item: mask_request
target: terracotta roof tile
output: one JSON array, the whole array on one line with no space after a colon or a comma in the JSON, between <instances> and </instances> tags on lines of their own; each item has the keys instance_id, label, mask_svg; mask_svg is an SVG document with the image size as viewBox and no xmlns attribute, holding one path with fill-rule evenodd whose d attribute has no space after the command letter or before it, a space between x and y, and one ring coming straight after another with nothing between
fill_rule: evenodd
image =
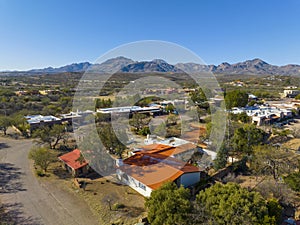
<instances>
[{"instance_id":1,"label":"terracotta roof tile","mask_svg":"<svg viewBox=\"0 0 300 225\"><path fill-rule=\"evenodd\" d=\"M141 147L142 151L146 151L148 153L156 153L168 150L169 149L173 148L173 147L168 145L162 144L151 144L149 145L143 146Z\"/></svg>"},{"instance_id":2,"label":"terracotta roof tile","mask_svg":"<svg viewBox=\"0 0 300 225\"><path fill-rule=\"evenodd\" d=\"M193 150L197 148L197 146L191 143L187 143L176 147L173 147L167 150L163 151L158 154L161 154L167 156L172 156L183 153L188 151Z\"/></svg>"},{"instance_id":3,"label":"terracotta roof tile","mask_svg":"<svg viewBox=\"0 0 300 225\"><path fill-rule=\"evenodd\" d=\"M78 169L87 165L88 164L85 160L82 164L78 161L76 161L80 156L80 150L78 149L76 149L71 152L65 154L59 157L58 158L65 163L70 167L74 169Z\"/></svg>"},{"instance_id":4,"label":"terracotta roof tile","mask_svg":"<svg viewBox=\"0 0 300 225\"><path fill-rule=\"evenodd\" d=\"M157 189L159 187L164 183L168 181L173 181L185 173L200 172L199 168L187 163L183 162L171 157L167 157L163 155L155 153L148 153L140 152L124 160L124 165L118 168L125 173L153 189Z\"/></svg>"}]
</instances>

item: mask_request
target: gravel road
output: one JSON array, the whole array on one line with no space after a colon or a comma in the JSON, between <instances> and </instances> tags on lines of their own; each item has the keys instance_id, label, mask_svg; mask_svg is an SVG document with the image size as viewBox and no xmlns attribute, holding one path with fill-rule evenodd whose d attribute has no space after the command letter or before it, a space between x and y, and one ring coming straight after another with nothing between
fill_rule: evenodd
<instances>
[{"instance_id":1,"label":"gravel road","mask_svg":"<svg viewBox=\"0 0 300 225\"><path fill-rule=\"evenodd\" d=\"M16 221L16 224L33 225L41 224L50 225L67 225L71 224L78 225L89 225L98 224L97 220L83 200L66 191L59 188L54 184L48 181L39 181L32 172L28 158L28 153L32 145L32 140L16 140L0 137L0 199L2 203L9 211Z\"/></svg>"}]
</instances>

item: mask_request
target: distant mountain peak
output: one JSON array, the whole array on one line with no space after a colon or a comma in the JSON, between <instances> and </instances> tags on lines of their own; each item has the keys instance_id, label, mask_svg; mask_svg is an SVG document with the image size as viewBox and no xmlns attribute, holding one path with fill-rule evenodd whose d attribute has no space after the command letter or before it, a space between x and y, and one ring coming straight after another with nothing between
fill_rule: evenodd
<instances>
[{"instance_id":1,"label":"distant mountain peak","mask_svg":"<svg viewBox=\"0 0 300 225\"><path fill-rule=\"evenodd\" d=\"M245 61L244 63L252 64L257 65L269 65L269 64L262 60L258 58L256 58L254 59Z\"/></svg>"},{"instance_id":2,"label":"distant mountain peak","mask_svg":"<svg viewBox=\"0 0 300 225\"><path fill-rule=\"evenodd\" d=\"M196 65L192 63L180 63L176 64L176 66L186 72L193 72L197 71L200 72L204 71L211 72L217 74L234 74L261 75L259 74L266 75L300 75L300 65L295 65L275 66L268 63L258 58L253 59L242 62L231 64L224 62L217 66L213 65L199 65L201 64Z\"/></svg>"},{"instance_id":3,"label":"distant mountain peak","mask_svg":"<svg viewBox=\"0 0 300 225\"><path fill-rule=\"evenodd\" d=\"M42 69L34 69L27 72L38 73L55 73L72 72L82 72L86 70L87 70L88 67L92 65L91 63L87 62L83 62L79 63L74 63L64 66L57 68L49 67Z\"/></svg>"},{"instance_id":4,"label":"distant mountain peak","mask_svg":"<svg viewBox=\"0 0 300 225\"><path fill-rule=\"evenodd\" d=\"M165 60L161 59L153 59L152 62L160 64L167 64L167 62Z\"/></svg>"},{"instance_id":5,"label":"distant mountain peak","mask_svg":"<svg viewBox=\"0 0 300 225\"><path fill-rule=\"evenodd\" d=\"M158 72L163 73L167 72L176 73L184 72L176 67L176 66L169 64L165 61L161 59L155 59L151 61L146 61L136 62L123 67L119 72L130 73L136 73L141 72L139 73L152 72Z\"/></svg>"},{"instance_id":6,"label":"distant mountain peak","mask_svg":"<svg viewBox=\"0 0 300 225\"><path fill-rule=\"evenodd\" d=\"M73 72L82 72L89 71L99 73L107 73L112 74L117 72L126 73L146 73L151 72L166 73L164 72L173 73L178 73L211 72L217 74L239 74L260 75L258 74L267 75L300 75L300 65L292 64L281 66L272 65L258 58L256 58L242 62L231 64L224 62L219 65L206 65L194 63L177 63L176 65L172 65L161 59L154 59L151 61L134 61L123 56L120 56L108 59L100 64L92 64L88 62L74 63L57 68L49 67L42 69L35 69L27 71L9 71L1 72L1 74L9 74L13 75L17 73L28 74L39 74Z\"/></svg>"}]
</instances>

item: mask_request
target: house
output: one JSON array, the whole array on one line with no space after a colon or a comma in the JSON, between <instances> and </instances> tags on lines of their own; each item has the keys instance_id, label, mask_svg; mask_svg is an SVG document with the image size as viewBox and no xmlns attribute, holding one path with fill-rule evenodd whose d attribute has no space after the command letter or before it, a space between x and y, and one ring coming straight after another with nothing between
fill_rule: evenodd
<instances>
[{"instance_id":1,"label":"house","mask_svg":"<svg viewBox=\"0 0 300 225\"><path fill-rule=\"evenodd\" d=\"M141 194L146 197L150 196L152 191L157 189L166 182L170 181L175 182L178 186L182 185L185 187L190 187L194 185L200 181L201 171L203 171L199 168L190 164L183 162L172 157L168 157L158 153L151 153L139 152L134 155L124 160L122 165L117 168L117 175L119 180L120 180Z\"/></svg>"},{"instance_id":2,"label":"house","mask_svg":"<svg viewBox=\"0 0 300 225\"><path fill-rule=\"evenodd\" d=\"M76 149L74 150L59 157L58 157L60 161L62 161L64 168L72 174L72 176L76 177L80 176L85 175L88 173L90 168L88 164L84 159L82 163L78 160L80 156L80 150L78 149Z\"/></svg>"},{"instance_id":3,"label":"house","mask_svg":"<svg viewBox=\"0 0 300 225\"><path fill-rule=\"evenodd\" d=\"M293 98L297 96L299 93L300 95L300 90L290 89L285 89L283 92L282 96L284 97Z\"/></svg>"},{"instance_id":4,"label":"house","mask_svg":"<svg viewBox=\"0 0 300 225\"><path fill-rule=\"evenodd\" d=\"M55 124L61 124L61 119L51 115L46 116L40 115L29 115L24 117L26 118L30 126L30 131L32 131L39 128L41 126L42 126L46 125L51 126Z\"/></svg>"},{"instance_id":5,"label":"house","mask_svg":"<svg viewBox=\"0 0 300 225\"><path fill-rule=\"evenodd\" d=\"M64 114L60 114L60 117L62 121L62 123L66 123L70 125L74 124L73 123L77 124L81 124L84 118L80 114L79 112L69 112L71 113Z\"/></svg>"},{"instance_id":6,"label":"house","mask_svg":"<svg viewBox=\"0 0 300 225\"><path fill-rule=\"evenodd\" d=\"M257 101L258 99L258 97L254 95L249 93L248 95L248 99L249 103L251 101Z\"/></svg>"},{"instance_id":7,"label":"house","mask_svg":"<svg viewBox=\"0 0 300 225\"><path fill-rule=\"evenodd\" d=\"M238 114L244 112L250 117L252 118L252 123L256 124L258 126L266 125L270 125L282 119L287 119L293 117L292 108L282 104L273 104L273 106L267 106L263 105L259 106L253 106L249 107L241 108L234 107L230 112L234 114Z\"/></svg>"},{"instance_id":8,"label":"house","mask_svg":"<svg viewBox=\"0 0 300 225\"><path fill-rule=\"evenodd\" d=\"M174 157L178 159L186 162L190 159L192 155L198 151L209 156L212 160L214 160L216 156L216 152L208 150L207 148L207 144L203 145L195 144L189 141L179 138L173 137L162 140L161 140L156 137L151 135L147 135L147 137L144 141L144 142L148 147L145 148L149 148L152 144L156 144L152 146L156 146L159 144L166 145L172 147L177 147L176 151L173 151L173 153L172 157ZM145 146L138 149L133 150L138 151L145 147Z\"/></svg>"},{"instance_id":9,"label":"house","mask_svg":"<svg viewBox=\"0 0 300 225\"><path fill-rule=\"evenodd\" d=\"M143 146L138 150L135 150L135 154L138 152L148 153L155 154L159 154L167 157L171 157L175 158L184 162L188 162L191 158L196 152L201 151L202 153L202 149L200 149L195 145L191 143L188 142L178 146L167 145L163 144L154 144Z\"/></svg>"},{"instance_id":10,"label":"house","mask_svg":"<svg viewBox=\"0 0 300 225\"><path fill-rule=\"evenodd\" d=\"M154 115L159 115L161 114L161 110L159 106L144 107L136 106L124 106L122 107L103 108L101 108L97 109L97 113L110 114L128 114L131 116L136 113Z\"/></svg>"},{"instance_id":11,"label":"house","mask_svg":"<svg viewBox=\"0 0 300 225\"><path fill-rule=\"evenodd\" d=\"M44 95L48 95L52 94L53 95L58 94L62 91L58 90L53 90L47 89L49 90L39 90L39 94L43 95L46 96Z\"/></svg>"},{"instance_id":12,"label":"house","mask_svg":"<svg viewBox=\"0 0 300 225\"><path fill-rule=\"evenodd\" d=\"M117 161L117 175L120 180L144 196L149 197L152 191L160 187L164 183L168 181L175 182L178 186L182 185L185 187L191 187L200 181L202 175L201 172L205 170L187 163L196 152L203 152L196 145L181 139L176 140L168 139L163 143L154 143L135 149L130 157L122 161L123 162Z\"/></svg>"}]
</instances>

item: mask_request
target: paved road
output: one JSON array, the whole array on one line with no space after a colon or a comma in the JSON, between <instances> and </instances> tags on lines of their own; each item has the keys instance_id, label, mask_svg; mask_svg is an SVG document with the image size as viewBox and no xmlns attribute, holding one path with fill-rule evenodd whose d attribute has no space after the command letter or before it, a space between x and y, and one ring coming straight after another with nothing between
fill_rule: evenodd
<instances>
[{"instance_id":1,"label":"paved road","mask_svg":"<svg viewBox=\"0 0 300 225\"><path fill-rule=\"evenodd\" d=\"M37 179L32 173L27 156L32 144L31 140L13 140L0 137L0 200L9 210L15 219L17 224L35 225L39 224L52 225L67 225L71 224L78 225L89 225L98 224L97 221L89 209L85 202L72 194L59 188L51 182L39 181Z\"/></svg>"}]
</instances>

